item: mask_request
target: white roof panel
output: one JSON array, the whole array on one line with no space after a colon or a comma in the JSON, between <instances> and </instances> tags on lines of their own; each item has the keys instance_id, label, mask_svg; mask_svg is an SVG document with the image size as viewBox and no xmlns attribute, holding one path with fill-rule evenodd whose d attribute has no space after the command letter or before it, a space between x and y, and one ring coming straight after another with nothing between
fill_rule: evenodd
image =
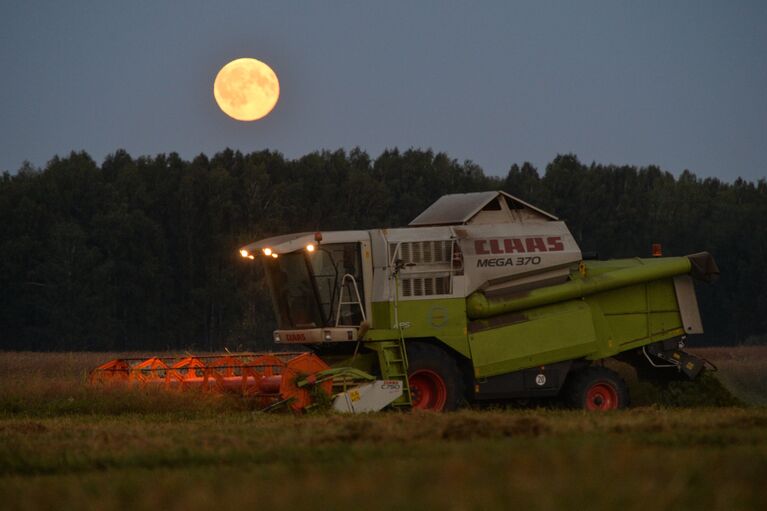
<instances>
[{"instance_id":1,"label":"white roof panel","mask_svg":"<svg viewBox=\"0 0 767 511\"><path fill-rule=\"evenodd\" d=\"M505 196L510 205L516 204L529 209L551 220L559 220L555 216L531 205L503 191L489 191L458 194L451 194L442 196L408 224L413 226L458 225L466 223L492 201L500 195Z\"/></svg>"}]
</instances>

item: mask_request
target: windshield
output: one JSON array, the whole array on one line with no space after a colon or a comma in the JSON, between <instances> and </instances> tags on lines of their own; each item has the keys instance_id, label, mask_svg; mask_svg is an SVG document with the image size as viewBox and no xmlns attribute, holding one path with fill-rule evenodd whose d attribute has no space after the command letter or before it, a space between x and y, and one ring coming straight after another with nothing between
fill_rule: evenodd
<instances>
[{"instance_id":1,"label":"windshield","mask_svg":"<svg viewBox=\"0 0 767 511\"><path fill-rule=\"evenodd\" d=\"M285 329L315 328L325 324L321 312L305 256L303 252L294 252L275 259L271 258L265 260L265 268L279 327Z\"/></svg>"},{"instance_id":2,"label":"windshield","mask_svg":"<svg viewBox=\"0 0 767 511\"><path fill-rule=\"evenodd\" d=\"M320 245L312 254L302 250L282 255L277 258L265 258L264 263L279 329L293 329L316 328L324 326L345 325L359 325L362 320L362 304L357 303L357 292L363 297L361 256L358 242ZM338 310L339 300L344 302L339 315ZM357 291L353 287L357 282Z\"/></svg>"}]
</instances>

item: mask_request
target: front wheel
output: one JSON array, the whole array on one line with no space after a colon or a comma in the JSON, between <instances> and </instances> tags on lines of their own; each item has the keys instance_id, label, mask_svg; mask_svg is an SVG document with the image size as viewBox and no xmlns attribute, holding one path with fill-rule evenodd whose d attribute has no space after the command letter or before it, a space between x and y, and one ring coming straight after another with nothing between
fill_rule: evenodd
<instances>
[{"instance_id":1,"label":"front wheel","mask_svg":"<svg viewBox=\"0 0 767 511\"><path fill-rule=\"evenodd\" d=\"M454 358L443 350L430 344L415 341L407 342L408 366L408 379L413 409L437 411L449 411L457 409L462 401L464 393L463 376Z\"/></svg>"},{"instance_id":2,"label":"front wheel","mask_svg":"<svg viewBox=\"0 0 767 511\"><path fill-rule=\"evenodd\" d=\"M567 385L565 397L568 407L590 411L601 411L625 408L629 405L629 396L626 384L622 378L615 372L607 368L592 366L572 374L572 379Z\"/></svg>"}]
</instances>

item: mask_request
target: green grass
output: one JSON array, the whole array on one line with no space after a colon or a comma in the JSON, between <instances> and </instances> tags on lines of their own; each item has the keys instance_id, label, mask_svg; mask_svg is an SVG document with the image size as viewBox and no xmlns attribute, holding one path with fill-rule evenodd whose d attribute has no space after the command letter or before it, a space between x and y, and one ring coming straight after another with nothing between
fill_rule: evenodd
<instances>
[{"instance_id":1,"label":"green grass","mask_svg":"<svg viewBox=\"0 0 767 511\"><path fill-rule=\"evenodd\" d=\"M13 509L67 508L94 509L148 508L209 509L216 501L227 508L256 507L263 509L392 509L503 509L507 508L558 509L582 506L592 509L642 509L651 500L653 509L756 509L766 496L762 483L767 479L767 409L666 410L649 408L600 415L555 411L466 411L444 415L387 413L363 417L266 415L242 412L192 417L175 415L81 416L32 420L23 418L0 420L0 498Z\"/></svg>"},{"instance_id":2,"label":"green grass","mask_svg":"<svg viewBox=\"0 0 767 511\"><path fill-rule=\"evenodd\" d=\"M493 509L760 509L767 498L767 408L757 406L668 408L649 405L615 413L595 414L558 410L468 410L447 414L389 412L363 416L262 414L248 410L247 403L233 399L83 387L84 368L98 364L105 356L53 354L0 354L0 508L5 509L231 509L414 509L478 510Z\"/></svg>"}]
</instances>

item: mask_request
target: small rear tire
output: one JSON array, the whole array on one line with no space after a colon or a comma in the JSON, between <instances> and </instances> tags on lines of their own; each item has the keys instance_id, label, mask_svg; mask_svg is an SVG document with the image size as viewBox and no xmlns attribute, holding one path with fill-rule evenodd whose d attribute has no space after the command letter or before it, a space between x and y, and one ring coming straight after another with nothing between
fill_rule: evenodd
<instances>
[{"instance_id":1,"label":"small rear tire","mask_svg":"<svg viewBox=\"0 0 767 511\"><path fill-rule=\"evenodd\" d=\"M461 405L464 398L464 378L454 358L445 351L433 345L416 341L411 341L407 344L408 366L408 379L413 409L437 411L450 411L455 410Z\"/></svg>"},{"instance_id":2,"label":"small rear tire","mask_svg":"<svg viewBox=\"0 0 767 511\"><path fill-rule=\"evenodd\" d=\"M571 375L572 379L568 382L565 393L565 400L568 407L576 409L582 409L588 411L605 411L626 408L629 404L629 395L626 383L616 372L606 368L597 366L592 366L581 370Z\"/></svg>"}]
</instances>

